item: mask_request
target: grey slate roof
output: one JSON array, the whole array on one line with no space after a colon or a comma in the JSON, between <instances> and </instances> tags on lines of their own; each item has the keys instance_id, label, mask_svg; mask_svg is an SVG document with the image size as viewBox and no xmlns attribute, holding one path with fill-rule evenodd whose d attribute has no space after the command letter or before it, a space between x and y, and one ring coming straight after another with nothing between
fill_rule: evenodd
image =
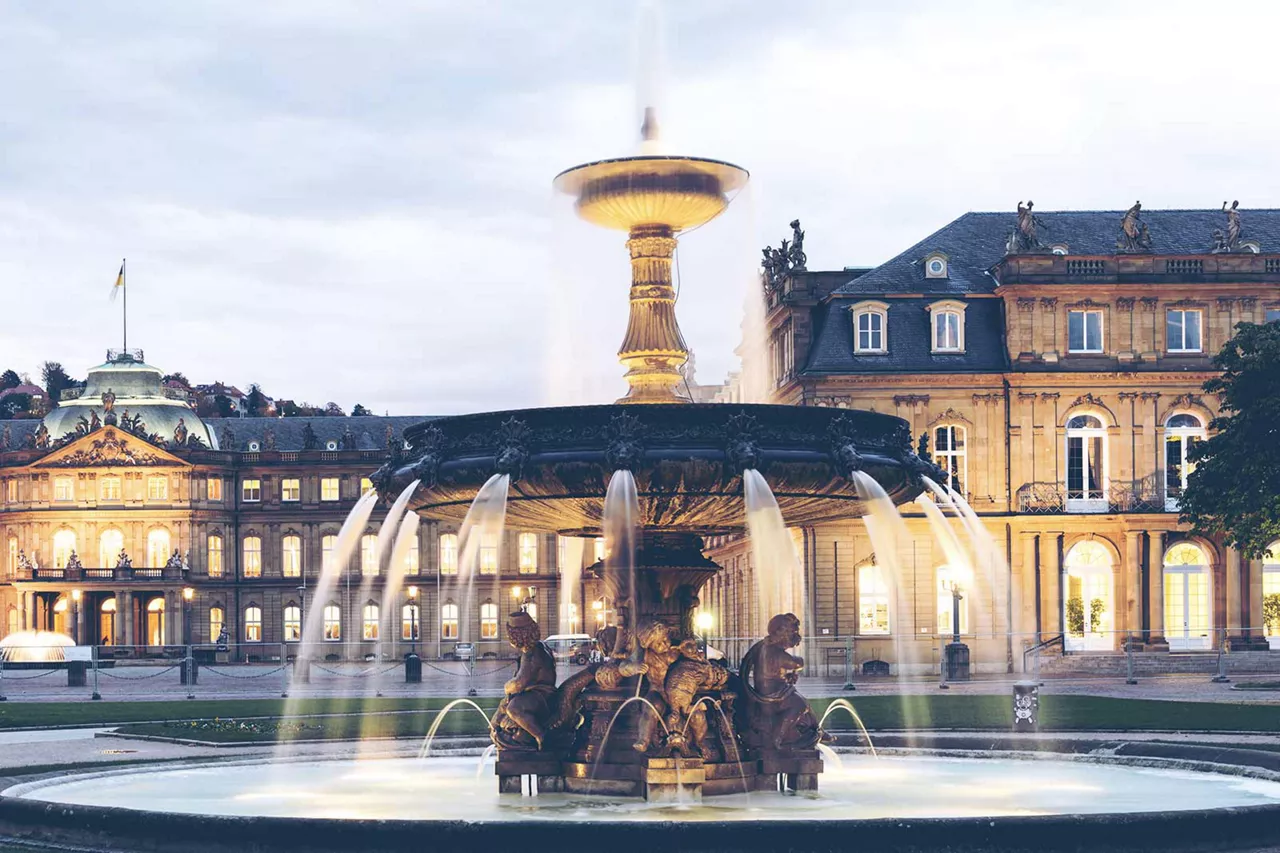
<instances>
[{"instance_id":1,"label":"grey slate roof","mask_svg":"<svg viewBox=\"0 0 1280 853\"><path fill-rule=\"evenodd\" d=\"M996 284L985 272L1003 258L1007 241L1018 219L1015 212L969 212L869 272L850 281L836 290L837 294L912 293L992 293ZM1045 244L1066 243L1070 255L1113 255L1123 210L1110 211L1035 211L1044 224L1039 236ZM1216 210L1142 210L1141 217L1150 230L1155 254L1196 254L1210 251L1213 229L1225 229L1226 215ZM1280 252L1280 209L1241 210L1244 240L1258 240L1263 252ZM948 255L949 279L926 279L920 261L933 250Z\"/></svg>"},{"instance_id":2,"label":"grey slate roof","mask_svg":"<svg viewBox=\"0 0 1280 853\"><path fill-rule=\"evenodd\" d=\"M341 442L344 433L348 428L357 440L357 450L380 450L386 447L386 427L391 426L396 436L401 436L407 427L428 420L432 416L362 416L353 417L234 418L222 419L209 419L205 422L218 436L221 444L224 428L228 426L234 435L234 447L221 446L222 450L246 451L250 440L258 441L260 447L265 447L265 435L268 428L274 432L276 450L283 451L302 450L304 425L310 423L323 450L328 440Z\"/></svg>"}]
</instances>

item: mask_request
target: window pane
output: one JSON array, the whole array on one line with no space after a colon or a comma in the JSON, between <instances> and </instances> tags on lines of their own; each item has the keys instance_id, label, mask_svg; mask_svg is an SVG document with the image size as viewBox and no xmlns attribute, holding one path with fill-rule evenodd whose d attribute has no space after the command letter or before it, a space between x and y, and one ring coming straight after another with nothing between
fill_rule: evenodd
<instances>
[{"instance_id":1,"label":"window pane","mask_svg":"<svg viewBox=\"0 0 1280 853\"><path fill-rule=\"evenodd\" d=\"M1181 435L1172 435L1166 437L1166 493L1168 497L1180 497L1182 492L1182 471L1184 446Z\"/></svg>"},{"instance_id":2,"label":"window pane","mask_svg":"<svg viewBox=\"0 0 1280 853\"><path fill-rule=\"evenodd\" d=\"M1067 498L1083 498L1084 482L1084 463L1083 459L1084 445L1084 439L1078 436L1070 436L1067 440Z\"/></svg>"},{"instance_id":3,"label":"window pane","mask_svg":"<svg viewBox=\"0 0 1280 853\"><path fill-rule=\"evenodd\" d=\"M1088 467L1089 481L1088 486L1090 493L1090 497L1101 497L1101 493L1103 454L1103 437L1095 435L1089 438L1088 461Z\"/></svg>"},{"instance_id":4,"label":"window pane","mask_svg":"<svg viewBox=\"0 0 1280 853\"><path fill-rule=\"evenodd\" d=\"M1186 350L1193 351L1199 351L1202 349L1201 342L1201 320L1202 314L1198 311L1186 312L1184 323L1185 335L1184 344Z\"/></svg>"},{"instance_id":5,"label":"window pane","mask_svg":"<svg viewBox=\"0 0 1280 853\"><path fill-rule=\"evenodd\" d=\"M1084 324L1084 317L1082 312L1074 311L1070 311L1068 318L1068 344L1069 350L1078 351L1085 349Z\"/></svg>"},{"instance_id":6,"label":"window pane","mask_svg":"<svg viewBox=\"0 0 1280 853\"><path fill-rule=\"evenodd\" d=\"M1086 313L1086 348L1091 351L1101 351L1102 347L1102 312L1092 311Z\"/></svg>"},{"instance_id":7,"label":"window pane","mask_svg":"<svg viewBox=\"0 0 1280 853\"><path fill-rule=\"evenodd\" d=\"M1168 350L1179 350L1184 349L1183 324L1184 312L1170 309L1167 313L1166 332Z\"/></svg>"},{"instance_id":8,"label":"window pane","mask_svg":"<svg viewBox=\"0 0 1280 853\"><path fill-rule=\"evenodd\" d=\"M439 539L440 561L440 574L456 575L458 571L458 538L455 533L441 534Z\"/></svg>"}]
</instances>

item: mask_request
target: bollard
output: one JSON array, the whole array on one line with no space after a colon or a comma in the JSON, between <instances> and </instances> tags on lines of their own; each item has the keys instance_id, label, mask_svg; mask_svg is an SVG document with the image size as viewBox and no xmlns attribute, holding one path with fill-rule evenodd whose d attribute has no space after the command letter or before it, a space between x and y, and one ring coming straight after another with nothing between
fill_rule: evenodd
<instances>
[{"instance_id":1,"label":"bollard","mask_svg":"<svg viewBox=\"0 0 1280 853\"><path fill-rule=\"evenodd\" d=\"M468 657L468 678L469 686L467 694L468 697L477 697L478 693L474 685L475 652Z\"/></svg>"},{"instance_id":2,"label":"bollard","mask_svg":"<svg viewBox=\"0 0 1280 853\"><path fill-rule=\"evenodd\" d=\"M846 637L845 652L845 662L846 678L842 690L849 691L857 690L852 680L853 674L853 670L854 642L852 637Z\"/></svg>"},{"instance_id":3,"label":"bollard","mask_svg":"<svg viewBox=\"0 0 1280 853\"><path fill-rule=\"evenodd\" d=\"M405 684L420 684L422 680L423 669L421 657L415 652L411 652L405 656Z\"/></svg>"},{"instance_id":4,"label":"bollard","mask_svg":"<svg viewBox=\"0 0 1280 853\"><path fill-rule=\"evenodd\" d=\"M291 676L287 654L287 647L283 642L280 647L280 655L282 680L281 698L288 698Z\"/></svg>"},{"instance_id":5,"label":"bollard","mask_svg":"<svg viewBox=\"0 0 1280 853\"><path fill-rule=\"evenodd\" d=\"M88 667L88 662L83 660L66 660L67 676L67 687L82 687L86 686L86 674Z\"/></svg>"},{"instance_id":6,"label":"bollard","mask_svg":"<svg viewBox=\"0 0 1280 853\"><path fill-rule=\"evenodd\" d=\"M1227 677L1226 670L1226 657L1229 652L1229 641L1226 629L1222 629L1220 643L1218 653L1218 669L1217 674L1210 680L1214 683L1227 683L1231 680Z\"/></svg>"},{"instance_id":7,"label":"bollard","mask_svg":"<svg viewBox=\"0 0 1280 853\"><path fill-rule=\"evenodd\" d=\"M92 685L92 689L91 700L101 700L101 696L99 690L99 648L96 644L91 647Z\"/></svg>"},{"instance_id":8,"label":"bollard","mask_svg":"<svg viewBox=\"0 0 1280 853\"><path fill-rule=\"evenodd\" d=\"M1135 676L1134 665L1134 646L1131 632L1126 635L1126 644L1125 648L1126 654L1126 684L1135 686L1138 682Z\"/></svg>"},{"instance_id":9,"label":"bollard","mask_svg":"<svg viewBox=\"0 0 1280 853\"><path fill-rule=\"evenodd\" d=\"M1019 681L1013 685L1013 731L1018 732L1038 732L1038 684L1033 681Z\"/></svg>"}]
</instances>

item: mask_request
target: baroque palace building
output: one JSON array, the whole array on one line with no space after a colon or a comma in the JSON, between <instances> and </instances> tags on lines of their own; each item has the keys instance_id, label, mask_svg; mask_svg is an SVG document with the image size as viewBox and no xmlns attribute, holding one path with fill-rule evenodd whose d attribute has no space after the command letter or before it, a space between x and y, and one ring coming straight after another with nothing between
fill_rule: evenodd
<instances>
[{"instance_id":1,"label":"baroque palace building","mask_svg":"<svg viewBox=\"0 0 1280 853\"><path fill-rule=\"evenodd\" d=\"M746 362L767 364L769 398L776 403L870 409L903 417L966 498L996 547L983 558L968 546L965 524L948 511L957 542L940 541L917 506L902 507L909 533L888 560L876 554L861 520L794 531L807 582L804 606L812 663L840 657L845 637L854 637L856 662L887 661L899 671L937 672L941 645L952 638L953 584L961 585L960 629L978 672L1020 671L1027 650L1043 642L1047 654L1120 651L1129 641L1137 650L1171 652L1216 648L1227 638L1233 649L1264 649L1279 626L1263 624L1263 594L1280 593L1280 563L1246 559L1220 542L1194 536L1178 520L1178 498L1186 483L1188 447L1205 436L1218 404L1201 387L1215 372L1210 361L1240 323L1280 319L1280 210L1032 212L1030 203L1018 213L968 213L873 270L810 271L785 262L765 274L766 319L758 352L743 352ZM748 542L731 538L712 541L709 555L727 569L703 592L723 636L746 635L764 614L753 613L753 565Z\"/></svg>"}]
</instances>

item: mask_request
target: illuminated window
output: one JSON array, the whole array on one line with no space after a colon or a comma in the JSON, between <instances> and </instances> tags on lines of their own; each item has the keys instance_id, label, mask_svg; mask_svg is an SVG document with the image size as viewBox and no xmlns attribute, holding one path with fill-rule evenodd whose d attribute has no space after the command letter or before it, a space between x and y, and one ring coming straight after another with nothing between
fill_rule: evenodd
<instances>
[{"instance_id":1,"label":"illuminated window","mask_svg":"<svg viewBox=\"0 0 1280 853\"><path fill-rule=\"evenodd\" d=\"M960 580L960 574L947 566L940 566L937 571L938 587L937 598L938 628L939 634L949 636L953 634L953 610L955 605L952 586ZM968 601L972 591L961 587L961 598L959 605L960 627L961 633L968 633Z\"/></svg>"},{"instance_id":2,"label":"illuminated window","mask_svg":"<svg viewBox=\"0 0 1280 853\"><path fill-rule=\"evenodd\" d=\"M103 477L99 479L99 500L105 502L113 502L121 500L121 481L119 477L110 476L108 477Z\"/></svg>"},{"instance_id":3,"label":"illuminated window","mask_svg":"<svg viewBox=\"0 0 1280 853\"><path fill-rule=\"evenodd\" d=\"M875 564L866 564L858 568L859 635L890 634L890 607L889 588L883 570Z\"/></svg>"},{"instance_id":4,"label":"illuminated window","mask_svg":"<svg viewBox=\"0 0 1280 853\"><path fill-rule=\"evenodd\" d=\"M561 535L557 535L557 547L556 551L557 559L557 569L562 572L567 568L568 558L568 537Z\"/></svg>"},{"instance_id":5,"label":"illuminated window","mask_svg":"<svg viewBox=\"0 0 1280 853\"><path fill-rule=\"evenodd\" d=\"M284 608L283 615L283 634L285 642L298 642L301 638L301 610L299 606L293 604L289 604Z\"/></svg>"},{"instance_id":6,"label":"illuminated window","mask_svg":"<svg viewBox=\"0 0 1280 853\"><path fill-rule=\"evenodd\" d=\"M1265 635L1273 646L1280 645L1280 542L1274 542L1263 558L1262 616Z\"/></svg>"},{"instance_id":7,"label":"illuminated window","mask_svg":"<svg viewBox=\"0 0 1280 853\"><path fill-rule=\"evenodd\" d=\"M1075 353L1099 353L1103 352L1102 336L1103 314L1100 310L1073 310L1068 312L1068 351Z\"/></svg>"},{"instance_id":8,"label":"illuminated window","mask_svg":"<svg viewBox=\"0 0 1280 853\"><path fill-rule=\"evenodd\" d=\"M281 480L281 498L282 502L296 502L300 500L300 480L295 478L289 478Z\"/></svg>"},{"instance_id":9,"label":"illuminated window","mask_svg":"<svg viewBox=\"0 0 1280 853\"><path fill-rule=\"evenodd\" d=\"M519 574L532 574L537 572L538 552L538 536L532 532L519 533L518 541L519 555Z\"/></svg>"},{"instance_id":10,"label":"illuminated window","mask_svg":"<svg viewBox=\"0 0 1280 853\"><path fill-rule=\"evenodd\" d=\"M217 477L210 477L206 478L207 497L209 501L221 501L223 493L223 483L221 478Z\"/></svg>"},{"instance_id":11,"label":"illuminated window","mask_svg":"<svg viewBox=\"0 0 1280 853\"><path fill-rule=\"evenodd\" d=\"M209 642L213 643L217 641L221 634L225 623L225 612L221 606L212 606L209 610Z\"/></svg>"},{"instance_id":12,"label":"illuminated window","mask_svg":"<svg viewBox=\"0 0 1280 853\"><path fill-rule=\"evenodd\" d=\"M6 481L6 502L11 503L17 503L19 499L18 494L18 480L11 478Z\"/></svg>"},{"instance_id":13,"label":"illuminated window","mask_svg":"<svg viewBox=\"0 0 1280 853\"><path fill-rule=\"evenodd\" d=\"M361 574L365 576L375 576L379 574L377 536L374 534L364 534L361 539Z\"/></svg>"},{"instance_id":14,"label":"illuminated window","mask_svg":"<svg viewBox=\"0 0 1280 853\"><path fill-rule=\"evenodd\" d=\"M446 603L441 608L441 639L448 640L457 640L459 636L459 610L457 605L453 603Z\"/></svg>"},{"instance_id":15,"label":"illuminated window","mask_svg":"<svg viewBox=\"0 0 1280 853\"><path fill-rule=\"evenodd\" d=\"M370 603L365 605L363 609L362 638L365 640L375 640L379 639L380 626L379 625L379 605Z\"/></svg>"},{"instance_id":16,"label":"illuminated window","mask_svg":"<svg viewBox=\"0 0 1280 853\"><path fill-rule=\"evenodd\" d=\"M106 529L100 535L99 560L99 567L112 568L116 566L120 555L124 549L124 541L122 532L117 529Z\"/></svg>"},{"instance_id":17,"label":"illuminated window","mask_svg":"<svg viewBox=\"0 0 1280 853\"><path fill-rule=\"evenodd\" d=\"M339 478L335 477L326 477L321 479L321 501L337 501L340 499L339 494Z\"/></svg>"},{"instance_id":18,"label":"illuminated window","mask_svg":"<svg viewBox=\"0 0 1280 853\"><path fill-rule=\"evenodd\" d=\"M168 500L168 481L167 477L159 476L148 477L147 484L147 496L148 500Z\"/></svg>"},{"instance_id":19,"label":"illuminated window","mask_svg":"<svg viewBox=\"0 0 1280 853\"><path fill-rule=\"evenodd\" d=\"M419 573L419 554L420 542L418 534L415 533L409 546L404 558L405 562L405 573L411 575L415 575Z\"/></svg>"},{"instance_id":20,"label":"illuminated window","mask_svg":"<svg viewBox=\"0 0 1280 853\"><path fill-rule=\"evenodd\" d=\"M947 471L950 475L948 483L957 493L964 494L964 484L966 480L966 432L963 426L947 425L934 428L933 459L935 463Z\"/></svg>"},{"instance_id":21,"label":"illuminated window","mask_svg":"<svg viewBox=\"0 0 1280 853\"><path fill-rule=\"evenodd\" d=\"M600 562L604 560L606 555L605 542L604 537L596 537L594 540L594 562Z\"/></svg>"},{"instance_id":22,"label":"illuminated window","mask_svg":"<svg viewBox=\"0 0 1280 853\"><path fill-rule=\"evenodd\" d=\"M301 577L301 538L297 535L290 534L283 537L282 542L282 573L284 577Z\"/></svg>"},{"instance_id":23,"label":"illuminated window","mask_svg":"<svg viewBox=\"0 0 1280 853\"><path fill-rule=\"evenodd\" d=\"M495 640L498 636L498 608L496 604L490 601L485 601L480 608L480 636L482 640Z\"/></svg>"},{"instance_id":24,"label":"illuminated window","mask_svg":"<svg viewBox=\"0 0 1280 853\"><path fill-rule=\"evenodd\" d=\"M262 642L262 611L260 607L256 605L249 605L244 612L244 634L246 642Z\"/></svg>"},{"instance_id":25,"label":"illuminated window","mask_svg":"<svg viewBox=\"0 0 1280 853\"><path fill-rule=\"evenodd\" d=\"M415 604L405 604L402 609L402 640L418 640L420 628L420 613L419 606Z\"/></svg>"},{"instance_id":26,"label":"illuminated window","mask_svg":"<svg viewBox=\"0 0 1280 853\"><path fill-rule=\"evenodd\" d=\"M328 572L332 570L335 557L335 552L337 541L337 536L333 534L326 534L322 536L322 571Z\"/></svg>"},{"instance_id":27,"label":"illuminated window","mask_svg":"<svg viewBox=\"0 0 1280 853\"><path fill-rule=\"evenodd\" d=\"M258 479L246 479L242 481L242 502L259 502L261 499L261 481Z\"/></svg>"},{"instance_id":28,"label":"illuminated window","mask_svg":"<svg viewBox=\"0 0 1280 853\"><path fill-rule=\"evenodd\" d=\"M325 641L333 642L337 642L341 640L341 612L339 606L335 604L328 604L323 609L323 637Z\"/></svg>"},{"instance_id":29,"label":"illuminated window","mask_svg":"<svg viewBox=\"0 0 1280 853\"><path fill-rule=\"evenodd\" d=\"M458 535L453 533L440 534L439 541L439 551L440 573L446 575L456 575L458 571Z\"/></svg>"},{"instance_id":30,"label":"illuminated window","mask_svg":"<svg viewBox=\"0 0 1280 853\"><path fill-rule=\"evenodd\" d=\"M210 534L207 538L206 565L208 577L221 577L223 573L223 537L219 534Z\"/></svg>"},{"instance_id":31,"label":"illuminated window","mask_svg":"<svg viewBox=\"0 0 1280 853\"><path fill-rule=\"evenodd\" d=\"M371 479L367 477L362 477L360 481L360 492L362 496L373 490L373 485Z\"/></svg>"},{"instance_id":32,"label":"illuminated window","mask_svg":"<svg viewBox=\"0 0 1280 853\"><path fill-rule=\"evenodd\" d=\"M1167 419L1165 434L1166 461L1165 468L1166 510L1177 511L1179 507L1178 503L1187 486L1189 477L1196 465L1189 456L1194 445L1206 438L1206 432L1200 418L1191 414L1176 414Z\"/></svg>"},{"instance_id":33,"label":"illuminated window","mask_svg":"<svg viewBox=\"0 0 1280 853\"><path fill-rule=\"evenodd\" d=\"M146 564L148 568L163 568L169 560L171 553L171 543L169 530L161 528L156 528L148 532L147 541L147 559Z\"/></svg>"},{"instance_id":34,"label":"illuminated window","mask_svg":"<svg viewBox=\"0 0 1280 853\"><path fill-rule=\"evenodd\" d=\"M480 573L492 575L497 573L498 565L499 539L498 534L484 532L481 536L480 555Z\"/></svg>"},{"instance_id":35,"label":"illuminated window","mask_svg":"<svg viewBox=\"0 0 1280 853\"><path fill-rule=\"evenodd\" d=\"M1067 423L1066 438L1066 509L1071 512L1105 512L1108 507L1105 491L1106 475L1106 430L1101 419L1093 415L1084 414L1072 417Z\"/></svg>"},{"instance_id":36,"label":"illuminated window","mask_svg":"<svg viewBox=\"0 0 1280 853\"><path fill-rule=\"evenodd\" d=\"M570 633L576 633L578 629L580 617L579 618L578 605L571 601L566 603L566 621L568 625Z\"/></svg>"},{"instance_id":37,"label":"illuminated window","mask_svg":"<svg viewBox=\"0 0 1280 853\"><path fill-rule=\"evenodd\" d=\"M245 536L243 543L243 577L248 578L256 578L261 577L261 538L255 535Z\"/></svg>"},{"instance_id":38,"label":"illuminated window","mask_svg":"<svg viewBox=\"0 0 1280 853\"><path fill-rule=\"evenodd\" d=\"M7 564L8 570L8 575L11 577L16 576L18 568L18 561L19 547L17 537L10 537L8 540L8 560Z\"/></svg>"},{"instance_id":39,"label":"illuminated window","mask_svg":"<svg viewBox=\"0 0 1280 853\"><path fill-rule=\"evenodd\" d=\"M1198 310L1177 310L1169 309L1166 314L1166 342L1168 351L1172 353L1198 353L1203 351L1201 330L1202 312Z\"/></svg>"},{"instance_id":40,"label":"illuminated window","mask_svg":"<svg viewBox=\"0 0 1280 853\"><path fill-rule=\"evenodd\" d=\"M67 564L71 555L76 549L76 536L73 530L66 529L55 532L53 539L53 555L54 559L53 566L57 568L64 568Z\"/></svg>"},{"instance_id":41,"label":"illuminated window","mask_svg":"<svg viewBox=\"0 0 1280 853\"><path fill-rule=\"evenodd\" d=\"M53 490L53 499L57 502L69 502L74 500L74 484L72 478L62 477L54 479Z\"/></svg>"},{"instance_id":42,"label":"illuminated window","mask_svg":"<svg viewBox=\"0 0 1280 853\"><path fill-rule=\"evenodd\" d=\"M538 617L538 611L537 602L531 601L524 605L524 610L530 618L536 621Z\"/></svg>"}]
</instances>

